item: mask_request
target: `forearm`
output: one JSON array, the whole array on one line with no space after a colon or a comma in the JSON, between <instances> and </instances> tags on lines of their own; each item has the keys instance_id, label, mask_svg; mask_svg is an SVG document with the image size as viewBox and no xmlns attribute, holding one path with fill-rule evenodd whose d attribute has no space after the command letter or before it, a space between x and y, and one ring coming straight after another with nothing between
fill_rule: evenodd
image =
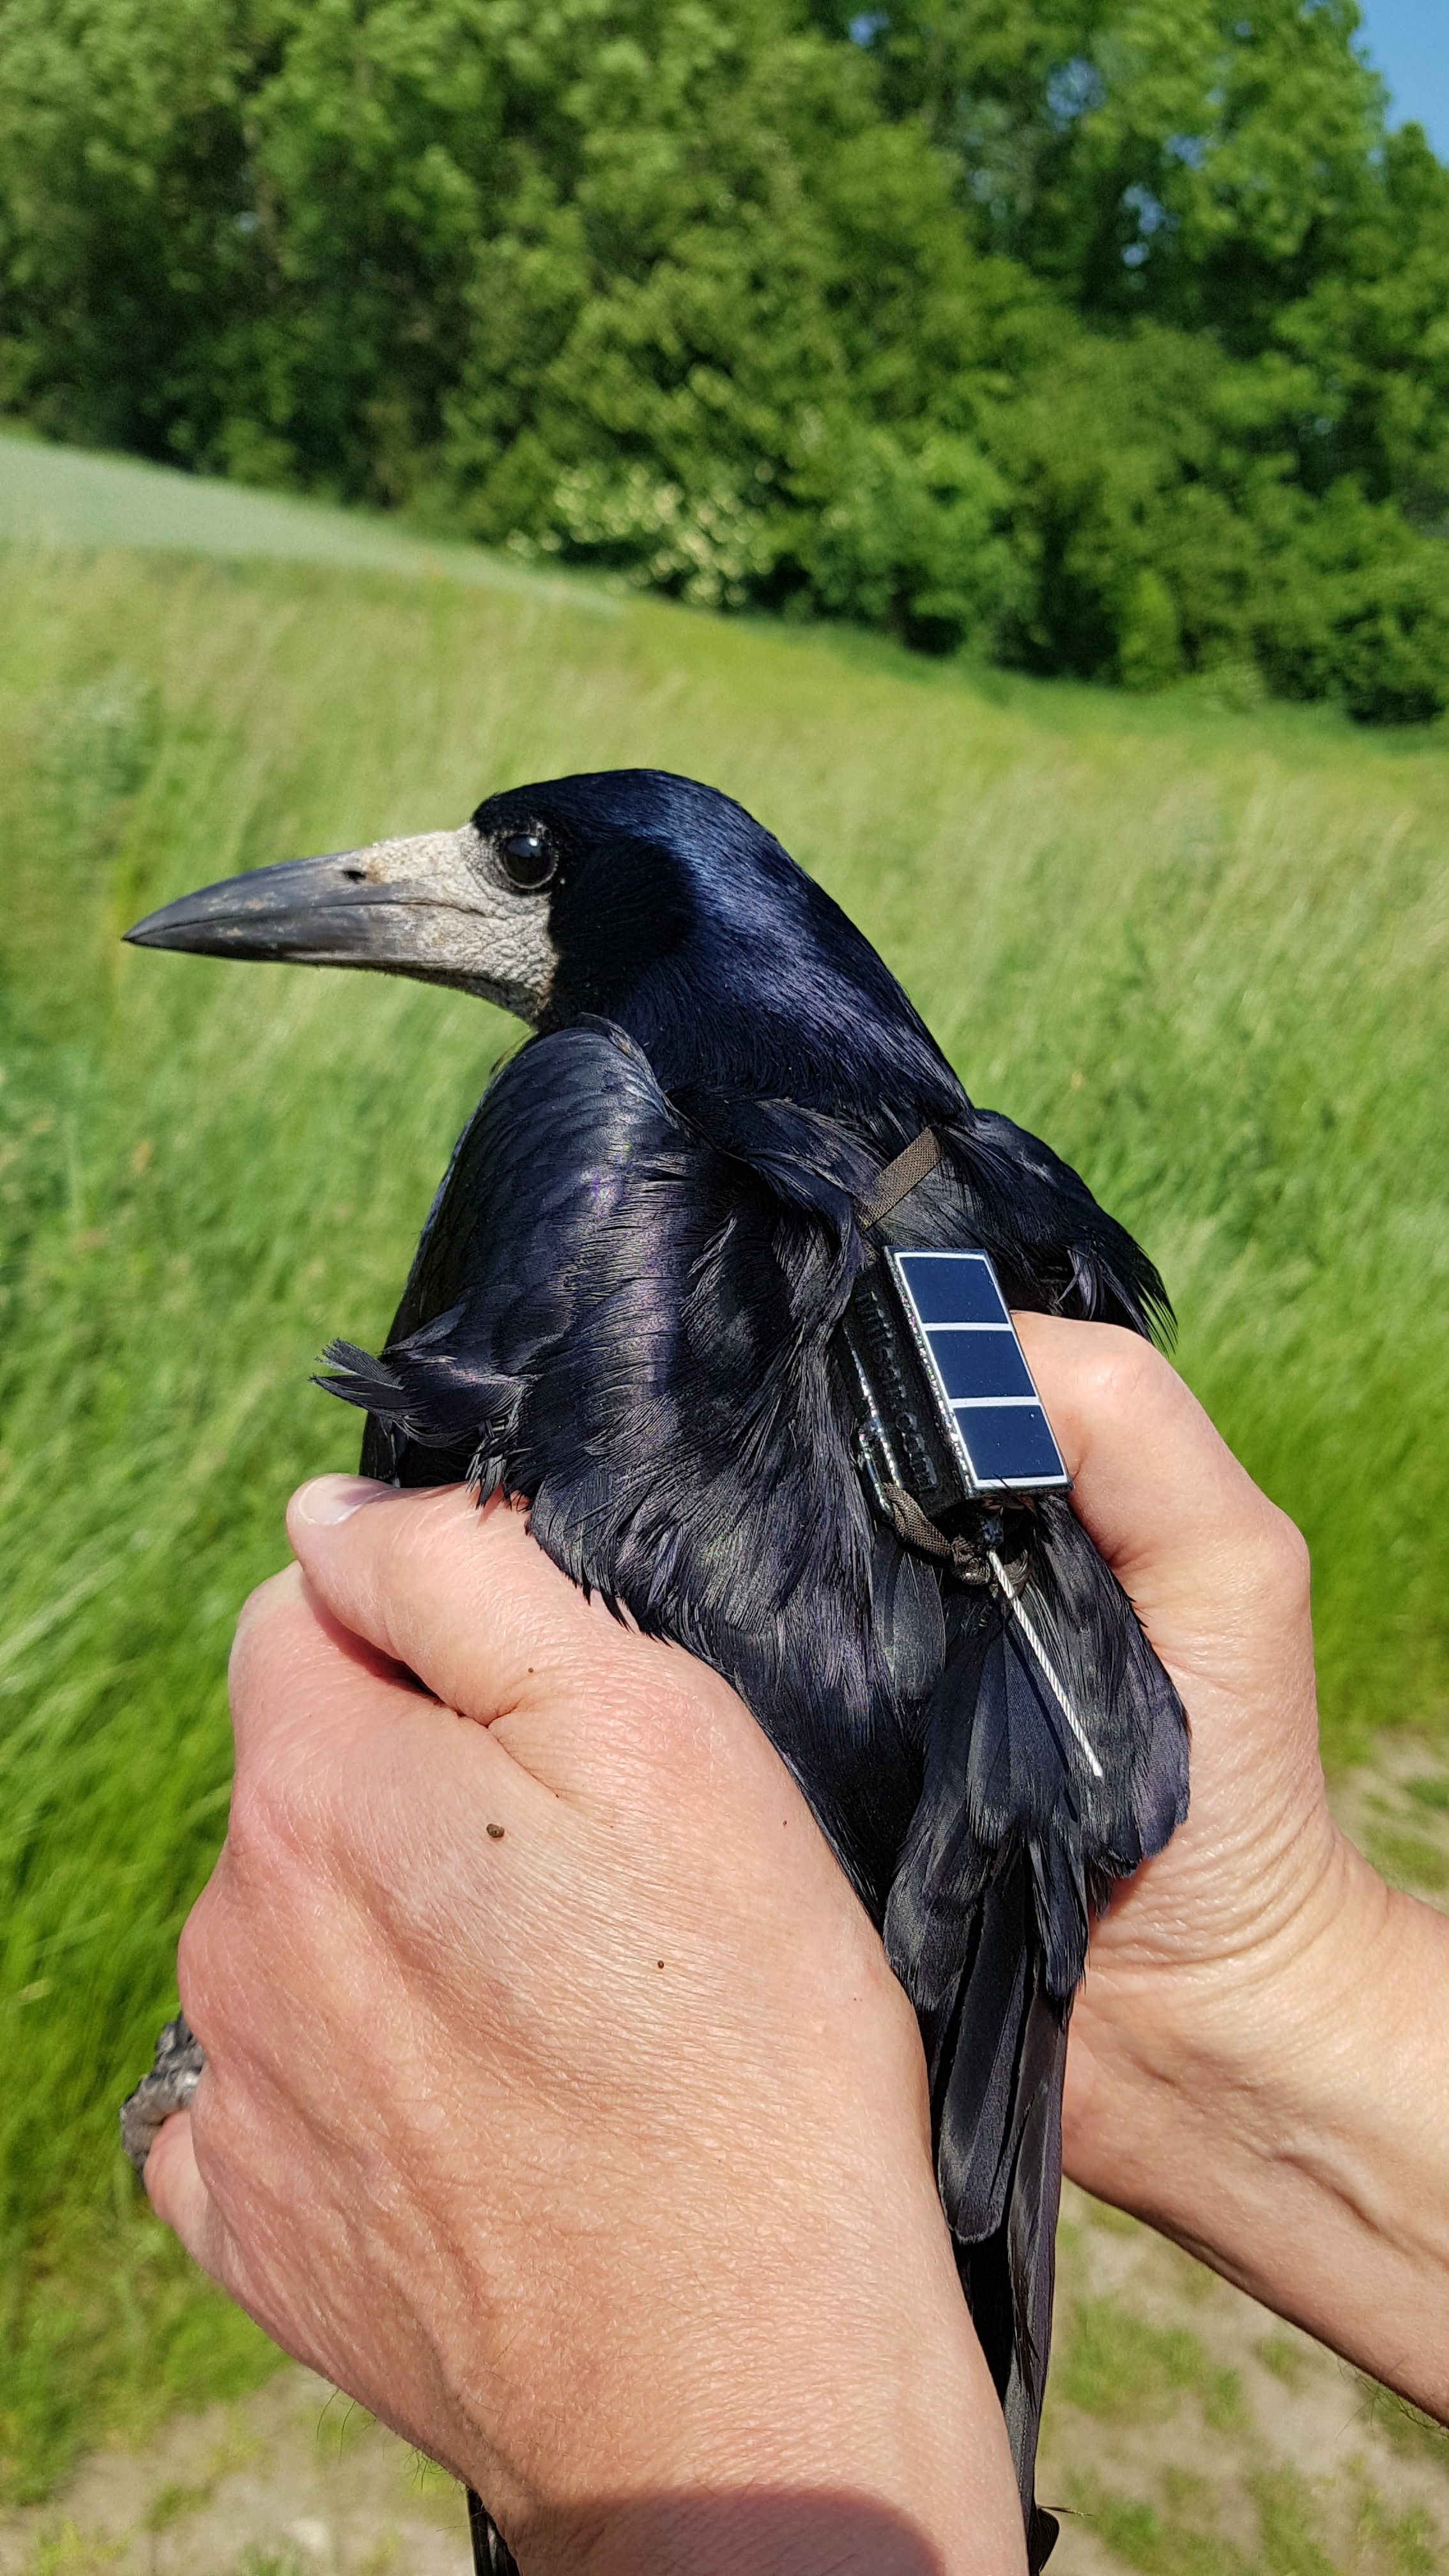
<instances>
[{"instance_id":1,"label":"forearm","mask_svg":"<svg viewBox=\"0 0 1449 2576\"><path fill-rule=\"evenodd\" d=\"M1224 2275L1435 2415L1449 2420L1449 2030L1434 2004L1449 1988L1449 1921L1391 1891L1345 1842L1339 1848L1320 1931L1310 1940L1205 1973L1190 2012L1097 2015L1074 2075L1078 2110L1075 2178L1160 2228Z\"/></svg>"}]
</instances>

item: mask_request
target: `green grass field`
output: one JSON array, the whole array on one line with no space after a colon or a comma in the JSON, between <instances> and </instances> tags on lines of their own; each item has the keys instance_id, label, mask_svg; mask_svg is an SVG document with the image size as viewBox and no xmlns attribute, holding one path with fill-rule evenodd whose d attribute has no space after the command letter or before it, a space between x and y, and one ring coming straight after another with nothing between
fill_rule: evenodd
<instances>
[{"instance_id":1,"label":"green grass field","mask_svg":"<svg viewBox=\"0 0 1449 2576\"><path fill-rule=\"evenodd\" d=\"M702 775L757 810L862 922L908 985L976 1095L1047 1134L1159 1257L1181 1315L1180 1362L1254 1472L1305 1527L1314 1551L1329 1758L1354 1758L1383 1725L1444 1728L1449 1642L1436 1540L1449 1504L1448 1237L1444 1133L1449 739L1360 736L1335 719L978 679L845 637L759 628L525 581L454 581L445 563L354 569L218 547L217 558L12 544L0 561L0 1893L0 2157L0 2451L6 2492L38 2494L84 2442L255 2377L266 2351L141 2220L115 2141L115 2108L173 2003L174 1938L224 1828L229 1756L223 1667L238 1602L282 1557L281 1506L298 1477L353 1461L357 1424L307 1383L331 1334L377 1344L450 1142L514 1026L463 999L393 984L131 953L117 934L137 914L194 883L271 859L455 821L492 787L570 768L646 761Z\"/></svg>"}]
</instances>

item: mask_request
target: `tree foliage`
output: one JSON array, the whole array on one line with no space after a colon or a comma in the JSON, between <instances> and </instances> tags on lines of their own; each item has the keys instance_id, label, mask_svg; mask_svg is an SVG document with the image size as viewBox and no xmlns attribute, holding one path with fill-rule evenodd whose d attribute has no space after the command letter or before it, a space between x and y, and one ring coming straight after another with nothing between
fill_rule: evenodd
<instances>
[{"instance_id":1,"label":"tree foliage","mask_svg":"<svg viewBox=\"0 0 1449 2576\"><path fill-rule=\"evenodd\" d=\"M518 549L592 562L705 603L854 616L916 641L1151 687L1221 663L1377 719L1421 719L1449 704L1449 280L1449 177L1414 129L1386 138L1380 85L1354 53L1354 0L896 0L888 16L821 0L145 0L0 0L0 399L51 430L250 478L405 506Z\"/></svg>"}]
</instances>

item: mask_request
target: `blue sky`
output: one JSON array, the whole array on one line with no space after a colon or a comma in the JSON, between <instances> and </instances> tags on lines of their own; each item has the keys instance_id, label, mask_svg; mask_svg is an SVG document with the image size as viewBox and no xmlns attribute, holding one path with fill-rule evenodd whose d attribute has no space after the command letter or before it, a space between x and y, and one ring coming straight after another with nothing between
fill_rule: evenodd
<instances>
[{"instance_id":1,"label":"blue sky","mask_svg":"<svg viewBox=\"0 0 1449 2576\"><path fill-rule=\"evenodd\" d=\"M1439 158L1449 162L1449 0L1360 0L1362 27L1360 45L1387 82L1393 98L1392 123L1416 121L1423 125Z\"/></svg>"}]
</instances>

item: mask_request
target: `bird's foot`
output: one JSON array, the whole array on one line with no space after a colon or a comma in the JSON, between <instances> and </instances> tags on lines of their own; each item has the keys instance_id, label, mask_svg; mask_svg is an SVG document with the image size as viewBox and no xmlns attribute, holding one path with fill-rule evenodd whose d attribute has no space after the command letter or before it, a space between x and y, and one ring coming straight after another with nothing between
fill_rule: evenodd
<instances>
[{"instance_id":1,"label":"bird's foot","mask_svg":"<svg viewBox=\"0 0 1449 2576\"><path fill-rule=\"evenodd\" d=\"M138 2176L143 2175L149 2151L161 2126L172 2113L189 2107L206 2060L183 2015L179 2014L159 2033L154 2066L122 2104L119 2115L123 2147Z\"/></svg>"}]
</instances>

